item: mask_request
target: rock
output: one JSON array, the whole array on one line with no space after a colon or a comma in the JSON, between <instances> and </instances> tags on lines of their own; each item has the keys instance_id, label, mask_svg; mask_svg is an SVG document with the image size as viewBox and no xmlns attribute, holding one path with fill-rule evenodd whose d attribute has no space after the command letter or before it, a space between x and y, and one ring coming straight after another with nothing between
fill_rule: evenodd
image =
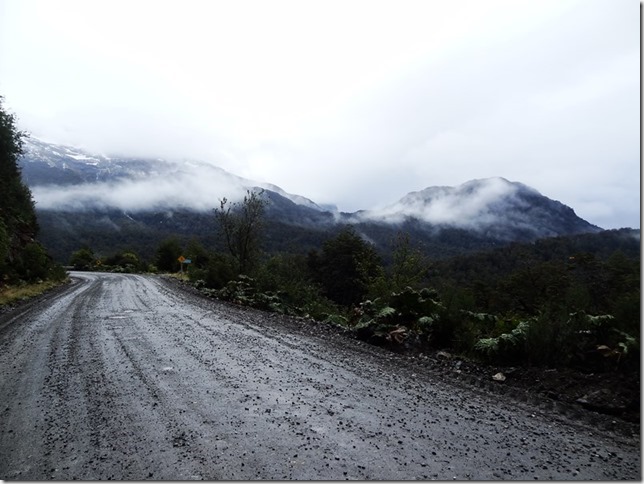
<instances>
[{"instance_id":1,"label":"rock","mask_svg":"<svg viewBox=\"0 0 644 484\"><path fill-rule=\"evenodd\" d=\"M492 379L499 382L502 382L506 380L506 376L502 373L500 372L492 376Z\"/></svg>"}]
</instances>

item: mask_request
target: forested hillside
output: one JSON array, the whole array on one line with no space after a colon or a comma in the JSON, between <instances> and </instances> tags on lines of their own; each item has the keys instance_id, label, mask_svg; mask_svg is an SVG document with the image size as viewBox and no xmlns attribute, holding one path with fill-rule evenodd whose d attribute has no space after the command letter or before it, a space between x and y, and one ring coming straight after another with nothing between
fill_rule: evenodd
<instances>
[{"instance_id":1,"label":"forested hillside","mask_svg":"<svg viewBox=\"0 0 644 484\"><path fill-rule=\"evenodd\" d=\"M503 246L515 242L531 242L545 237L598 232L600 228L578 217L573 209L540 193L527 185L500 177L471 180L455 187L428 187L418 192L411 192L391 204L368 208L351 213L341 212L334 206L319 205L302 195L290 194L275 185L243 178L206 162L182 162L148 158L110 157L73 147L48 143L35 139L25 141L25 151L19 161L24 179L34 194L41 229L39 239L58 262L66 263L73 251L86 244L100 254L129 249L145 255L152 253L160 240L174 236L186 241L195 238L206 247L220 250L216 244L218 227L214 222L213 211L222 199L239 200L246 190L261 190L266 201L264 223L263 248L266 253L304 253L317 248L330 236L337 235L345 225L352 225L357 233L387 257L391 239L403 231L430 257L437 259Z\"/></svg>"},{"instance_id":2,"label":"forested hillside","mask_svg":"<svg viewBox=\"0 0 644 484\"><path fill-rule=\"evenodd\" d=\"M141 255L132 250L98 254L89 246L76 251L70 262L77 268L119 271L185 271L189 279L206 295L266 310L302 316L340 326L359 338L400 351L446 349L490 362L582 368L591 371L617 370L634 371L639 361L640 255L639 230L624 229L543 239L530 243L514 243L503 247L447 258L434 258L410 234L402 231L378 249L351 225L328 232L323 240L308 239L305 251L271 251L271 233L262 217L268 202L251 191L246 199L212 215L210 229L227 233L226 240L212 238L214 249L193 238L171 237L161 240L153 251ZM244 222L246 200L255 200L253 221ZM254 249L241 255L244 244ZM178 260L182 257L190 262L182 266Z\"/></svg>"},{"instance_id":3,"label":"forested hillside","mask_svg":"<svg viewBox=\"0 0 644 484\"><path fill-rule=\"evenodd\" d=\"M31 282L51 278L64 278L64 271L52 261L41 244L36 241L38 226L34 206L29 188L23 183L17 161L22 151L22 140L25 134L17 130L14 115L5 111L0 97L0 264L0 287L21 282Z\"/></svg>"}]
</instances>

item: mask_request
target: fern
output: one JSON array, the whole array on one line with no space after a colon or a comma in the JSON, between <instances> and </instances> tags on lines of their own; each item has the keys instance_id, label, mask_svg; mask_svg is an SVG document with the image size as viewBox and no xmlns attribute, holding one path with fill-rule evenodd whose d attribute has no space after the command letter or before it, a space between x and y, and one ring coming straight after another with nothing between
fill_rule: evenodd
<instances>
[{"instance_id":1,"label":"fern","mask_svg":"<svg viewBox=\"0 0 644 484\"><path fill-rule=\"evenodd\" d=\"M516 351L526 340L530 326L530 321L521 321L511 332L502 334L493 338L485 338L481 339L474 345L474 349L488 357L497 356L508 356L508 354Z\"/></svg>"},{"instance_id":2,"label":"fern","mask_svg":"<svg viewBox=\"0 0 644 484\"><path fill-rule=\"evenodd\" d=\"M341 315L337 314L328 314L324 321L324 323L328 323L339 326L347 326L348 324L348 319L345 317Z\"/></svg>"},{"instance_id":3,"label":"fern","mask_svg":"<svg viewBox=\"0 0 644 484\"><path fill-rule=\"evenodd\" d=\"M597 327L603 327L607 323L611 323L615 318L611 315L607 314L605 315L600 315L594 316L590 315L586 315L587 320L592 326Z\"/></svg>"},{"instance_id":4,"label":"fern","mask_svg":"<svg viewBox=\"0 0 644 484\"><path fill-rule=\"evenodd\" d=\"M629 334L615 328L614 327L614 332L623 338L623 341L620 341L617 345L620 349L622 354L627 355L631 352L639 349L639 343L637 339Z\"/></svg>"},{"instance_id":5,"label":"fern","mask_svg":"<svg viewBox=\"0 0 644 484\"><path fill-rule=\"evenodd\" d=\"M424 331L431 328L437 319L437 317L435 316L423 316L419 318L417 322L420 329Z\"/></svg>"},{"instance_id":6,"label":"fern","mask_svg":"<svg viewBox=\"0 0 644 484\"><path fill-rule=\"evenodd\" d=\"M486 313L477 313L467 310L461 310L461 313L479 321L484 322L493 323L491 324L497 323L498 317L492 314Z\"/></svg>"},{"instance_id":7,"label":"fern","mask_svg":"<svg viewBox=\"0 0 644 484\"><path fill-rule=\"evenodd\" d=\"M499 350L499 338L485 338L481 339L475 344L474 349L484 354L489 357L497 354Z\"/></svg>"},{"instance_id":8,"label":"fern","mask_svg":"<svg viewBox=\"0 0 644 484\"><path fill-rule=\"evenodd\" d=\"M377 319L384 319L388 317L392 316L396 314L396 310L393 308L389 306L385 306L377 313L376 318Z\"/></svg>"}]
</instances>

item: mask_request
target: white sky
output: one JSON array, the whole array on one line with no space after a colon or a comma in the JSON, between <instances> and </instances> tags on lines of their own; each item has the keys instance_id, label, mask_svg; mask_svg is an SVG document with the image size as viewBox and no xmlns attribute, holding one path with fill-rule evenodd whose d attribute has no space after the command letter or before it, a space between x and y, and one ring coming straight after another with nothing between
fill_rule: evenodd
<instances>
[{"instance_id":1,"label":"white sky","mask_svg":"<svg viewBox=\"0 0 644 484\"><path fill-rule=\"evenodd\" d=\"M409 192L435 185L457 185L471 179L500 176L532 186L543 194L571 206L583 218L605 228L640 227L640 3L635 0L278 0L149 0L0 0L0 95L5 96L5 106L18 115L20 127L45 140L109 154L207 160L240 176L275 184L320 203L335 203L343 212L389 205Z\"/></svg>"}]
</instances>

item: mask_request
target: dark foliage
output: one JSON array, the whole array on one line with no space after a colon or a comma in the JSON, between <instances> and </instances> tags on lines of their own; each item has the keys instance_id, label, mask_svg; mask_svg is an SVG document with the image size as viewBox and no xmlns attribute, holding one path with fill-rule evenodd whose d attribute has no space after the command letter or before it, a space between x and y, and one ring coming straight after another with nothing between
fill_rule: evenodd
<instances>
[{"instance_id":1,"label":"dark foliage","mask_svg":"<svg viewBox=\"0 0 644 484\"><path fill-rule=\"evenodd\" d=\"M380 257L373 246L362 239L351 227L346 227L337 237L325 241L320 252L314 251L310 252L308 258L308 266L315 280L321 285L324 295L336 303L346 306L357 304L367 295L371 281L382 273L382 266Z\"/></svg>"},{"instance_id":2,"label":"dark foliage","mask_svg":"<svg viewBox=\"0 0 644 484\"><path fill-rule=\"evenodd\" d=\"M155 263L158 270L164 272L177 272L180 268L179 258L182 254L183 250L181 244L177 238L171 237L162 242L157 249Z\"/></svg>"},{"instance_id":3,"label":"dark foliage","mask_svg":"<svg viewBox=\"0 0 644 484\"><path fill-rule=\"evenodd\" d=\"M74 252L70 258L69 263L75 270L85 271L94 269L96 265L97 259L94 253L90 247L84 247Z\"/></svg>"},{"instance_id":4,"label":"dark foliage","mask_svg":"<svg viewBox=\"0 0 644 484\"><path fill-rule=\"evenodd\" d=\"M242 202L229 204L226 198L221 200L219 208L215 210L215 214L225 246L232 257L236 262L238 274L249 274L255 267L259 258L261 241L260 236L263 225L263 220L266 202L262 197L262 192L248 191Z\"/></svg>"},{"instance_id":5,"label":"dark foliage","mask_svg":"<svg viewBox=\"0 0 644 484\"><path fill-rule=\"evenodd\" d=\"M61 279L65 272L55 265L42 246L35 240L38 230L38 225L30 189L23 183L17 160L22 151L22 139L26 134L17 130L15 116L5 111L0 98L0 285L16 283L20 281L32 282L48 278Z\"/></svg>"}]
</instances>

